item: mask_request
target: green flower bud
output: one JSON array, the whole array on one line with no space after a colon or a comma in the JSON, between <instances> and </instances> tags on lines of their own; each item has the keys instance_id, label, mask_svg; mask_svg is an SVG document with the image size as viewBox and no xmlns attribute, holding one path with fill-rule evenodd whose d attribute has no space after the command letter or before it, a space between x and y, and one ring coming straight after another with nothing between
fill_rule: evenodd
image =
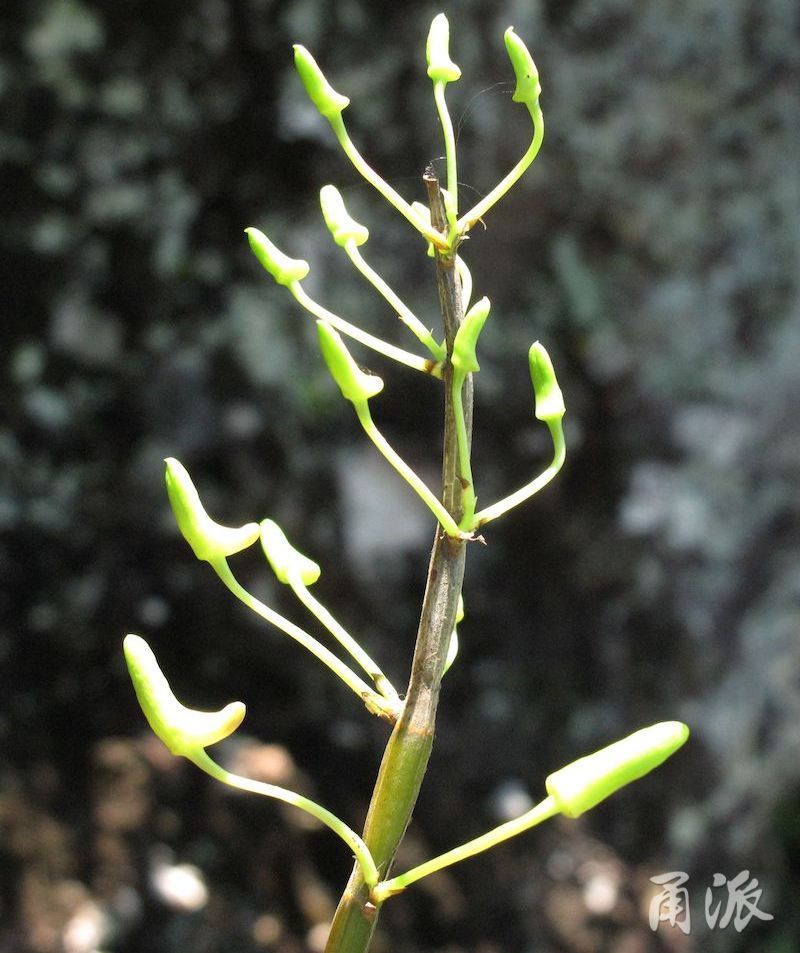
<instances>
[{"instance_id":1,"label":"green flower bud","mask_svg":"<svg viewBox=\"0 0 800 953\"><path fill-rule=\"evenodd\" d=\"M308 95L321 115L330 121L344 110L349 104L349 98L336 92L330 85L310 52L300 44L294 44L295 66Z\"/></svg>"},{"instance_id":2,"label":"green flower bud","mask_svg":"<svg viewBox=\"0 0 800 953\"><path fill-rule=\"evenodd\" d=\"M513 27L509 27L504 34L505 45L516 77L516 88L512 97L513 101L526 104L530 108L538 107L538 102L541 91L538 70L529 51L524 43L515 33Z\"/></svg>"},{"instance_id":3,"label":"green flower bud","mask_svg":"<svg viewBox=\"0 0 800 953\"><path fill-rule=\"evenodd\" d=\"M326 225L338 245L344 246L348 240L353 240L357 246L364 244L370 235L368 229L354 220L347 211L341 194L335 186L329 184L322 188L320 194L320 202Z\"/></svg>"},{"instance_id":4,"label":"green flower bud","mask_svg":"<svg viewBox=\"0 0 800 953\"><path fill-rule=\"evenodd\" d=\"M383 389L383 382L380 377L361 371L338 333L326 322L319 320L317 324L321 352L330 372L345 398L356 404L370 399Z\"/></svg>"},{"instance_id":5,"label":"green flower bud","mask_svg":"<svg viewBox=\"0 0 800 953\"><path fill-rule=\"evenodd\" d=\"M176 699L149 646L141 637L129 633L124 640L123 647L128 670L140 705L153 731L173 754L190 758L202 749L228 737L241 723L245 714L245 705L240 702L234 702L215 712L203 712L187 708Z\"/></svg>"},{"instance_id":6,"label":"green flower bud","mask_svg":"<svg viewBox=\"0 0 800 953\"><path fill-rule=\"evenodd\" d=\"M237 528L223 526L215 522L207 515L194 485L187 471L179 461L173 458L167 458L165 478L169 500L180 531L199 559L211 562L228 557L252 545L259 538L259 528L257 523L249 523Z\"/></svg>"},{"instance_id":7,"label":"green flower bud","mask_svg":"<svg viewBox=\"0 0 800 953\"><path fill-rule=\"evenodd\" d=\"M562 393L558 384L551 360L545 348L537 341L531 347L529 351L529 361L531 377L535 398L535 416L539 419L546 422L560 419L565 414L565 407Z\"/></svg>"},{"instance_id":8,"label":"green flower bud","mask_svg":"<svg viewBox=\"0 0 800 953\"><path fill-rule=\"evenodd\" d=\"M474 303L465 316L463 321L459 327L455 337L451 359L451 363L456 370L463 374L474 372L480 370L476 355L476 350L478 339L489 313L490 303L486 296Z\"/></svg>"},{"instance_id":9,"label":"green flower bud","mask_svg":"<svg viewBox=\"0 0 800 953\"><path fill-rule=\"evenodd\" d=\"M310 269L308 263L304 260L291 258L283 253L259 230L253 227L249 227L245 229L251 249L260 263L272 276L277 283L285 286L297 281L302 281L307 275Z\"/></svg>"},{"instance_id":10,"label":"green flower bud","mask_svg":"<svg viewBox=\"0 0 800 953\"><path fill-rule=\"evenodd\" d=\"M279 526L273 521L265 518L260 525L260 535L262 548L276 576L281 583L290 584L290 577L298 575L305 586L309 586L316 582L322 573L318 564L302 554L292 546Z\"/></svg>"},{"instance_id":11,"label":"green flower bud","mask_svg":"<svg viewBox=\"0 0 800 953\"><path fill-rule=\"evenodd\" d=\"M546 780L546 789L557 805L561 813L569 817L577 817L597 804L625 785L645 775L662 763L685 743L689 735L689 727L681 722L671 721L656 724L638 731L629 736L594 753L580 759L552 774Z\"/></svg>"},{"instance_id":12,"label":"green flower bud","mask_svg":"<svg viewBox=\"0 0 800 953\"><path fill-rule=\"evenodd\" d=\"M444 13L440 13L433 19L427 40L426 53L428 67L426 72L432 81L446 83L458 80L461 75L461 69L450 59L449 50L449 23Z\"/></svg>"}]
</instances>

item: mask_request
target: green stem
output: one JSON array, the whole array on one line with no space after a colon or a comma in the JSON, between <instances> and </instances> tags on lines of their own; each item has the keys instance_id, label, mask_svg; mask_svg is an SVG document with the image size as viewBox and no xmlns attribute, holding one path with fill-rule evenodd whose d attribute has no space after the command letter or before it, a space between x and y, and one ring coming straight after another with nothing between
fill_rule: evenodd
<instances>
[{"instance_id":1,"label":"green stem","mask_svg":"<svg viewBox=\"0 0 800 953\"><path fill-rule=\"evenodd\" d=\"M513 168L485 197L458 220L456 228L457 234L462 235L471 229L486 213L489 209L501 199L520 178L537 156L543 141L544 133L544 120L541 110L538 106L534 109L529 109L534 128L534 134L531 142L525 154Z\"/></svg>"},{"instance_id":2,"label":"green stem","mask_svg":"<svg viewBox=\"0 0 800 953\"><path fill-rule=\"evenodd\" d=\"M451 118L446 103L445 89L447 84L442 80L434 82L434 97L444 137L447 173L447 186L448 198L445 202L445 209L448 226L448 243L453 247L457 229L458 207L458 192L457 161L455 137Z\"/></svg>"},{"instance_id":3,"label":"green stem","mask_svg":"<svg viewBox=\"0 0 800 953\"><path fill-rule=\"evenodd\" d=\"M317 318L325 321L338 330L385 356L414 369L435 377L442 377L441 367L433 361L410 353L368 333L331 312L312 299L302 287L299 281L294 281L288 285L290 291L300 305Z\"/></svg>"},{"instance_id":4,"label":"green stem","mask_svg":"<svg viewBox=\"0 0 800 953\"><path fill-rule=\"evenodd\" d=\"M399 696L389 680L368 654L334 617L327 608L315 598L296 573L289 576L289 584L296 596L307 609L321 622L373 681L378 692L399 711L400 705Z\"/></svg>"},{"instance_id":5,"label":"green stem","mask_svg":"<svg viewBox=\"0 0 800 953\"><path fill-rule=\"evenodd\" d=\"M393 188L367 163L350 138L340 113L328 118L341 147L356 169L386 200L394 208L409 221L412 226L438 248L447 248L447 242L443 235L419 218L409 203Z\"/></svg>"},{"instance_id":6,"label":"green stem","mask_svg":"<svg viewBox=\"0 0 800 953\"><path fill-rule=\"evenodd\" d=\"M475 492L471 466L470 442L467 433L462 397L462 390L467 375L453 371L452 377L452 398L456 427L459 465L459 469L463 482L463 515L459 525L463 528L472 526L474 519L477 500Z\"/></svg>"},{"instance_id":7,"label":"green stem","mask_svg":"<svg viewBox=\"0 0 800 953\"><path fill-rule=\"evenodd\" d=\"M251 610L302 645L343 681L364 703L368 710L393 722L398 715L398 705L379 695L362 679L328 649L298 626L288 620L253 596L238 582L224 558L210 563L228 589Z\"/></svg>"},{"instance_id":8,"label":"green stem","mask_svg":"<svg viewBox=\"0 0 800 953\"><path fill-rule=\"evenodd\" d=\"M363 837L382 876L386 878L413 811L432 748L440 685L456 617L465 566L466 543L436 532L405 704L385 750L368 813ZM381 905L372 902L360 868L356 866L339 903L326 947L326 953L367 953ZM444 450L443 455L443 502L455 523L461 518L462 510L455 425L448 365L445 370ZM448 352L452 353L453 339L463 316L453 255L438 255L437 260L437 282L442 307ZM442 198L435 175L429 170L425 177L434 225L443 232L446 224ZM472 393L469 380L465 389L465 415L468 431L471 427Z\"/></svg>"},{"instance_id":9,"label":"green stem","mask_svg":"<svg viewBox=\"0 0 800 953\"><path fill-rule=\"evenodd\" d=\"M554 454L551 465L532 481L515 492L492 505L480 511L475 515L470 528L474 529L502 515L514 507L524 502L538 492L554 478L564 464L566 451L561 420L548 422L554 446Z\"/></svg>"},{"instance_id":10,"label":"green stem","mask_svg":"<svg viewBox=\"0 0 800 953\"><path fill-rule=\"evenodd\" d=\"M253 780L231 773L213 761L203 748L190 757L194 764L211 776L229 786L245 791L272 798L297 807L316 818L336 833L351 849L355 855L366 883L376 884L378 880L378 872L371 853L360 836L334 814L315 802L295 792L270 784Z\"/></svg>"},{"instance_id":11,"label":"green stem","mask_svg":"<svg viewBox=\"0 0 800 953\"><path fill-rule=\"evenodd\" d=\"M379 883L372 891L373 902L378 903L385 901L388 897L401 892L411 884L446 867L464 860L489 849L504 841L520 834L559 813L559 809L552 797L549 796L525 814L441 855L430 860L394 878Z\"/></svg>"},{"instance_id":12,"label":"green stem","mask_svg":"<svg viewBox=\"0 0 800 953\"><path fill-rule=\"evenodd\" d=\"M368 401L364 400L354 404L360 422L366 434L384 457L397 472L412 488L429 508L449 536L457 538L468 538L469 534L462 533L458 525L442 503L413 470L397 453L386 440L375 425L370 412Z\"/></svg>"},{"instance_id":13,"label":"green stem","mask_svg":"<svg viewBox=\"0 0 800 953\"><path fill-rule=\"evenodd\" d=\"M427 347L438 363L444 362L446 355L446 351L433 337L431 330L427 329L384 280L364 259L353 239L349 239L344 246L345 251L353 264L363 276L395 310L400 318L424 346Z\"/></svg>"}]
</instances>

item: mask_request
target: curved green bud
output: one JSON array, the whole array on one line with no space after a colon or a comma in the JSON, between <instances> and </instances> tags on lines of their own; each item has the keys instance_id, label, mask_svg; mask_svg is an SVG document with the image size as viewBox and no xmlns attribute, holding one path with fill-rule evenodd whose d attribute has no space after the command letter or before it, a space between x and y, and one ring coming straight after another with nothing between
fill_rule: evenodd
<instances>
[{"instance_id":1,"label":"curved green bud","mask_svg":"<svg viewBox=\"0 0 800 953\"><path fill-rule=\"evenodd\" d=\"M514 31L513 27L509 27L504 34L506 49L516 76L516 88L512 97L513 101L526 104L530 108L537 108L541 89L538 70L530 53L525 44Z\"/></svg>"},{"instance_id":2,"label":"curved green bud","mask_svg":"<svg viewBox=\"0 0 800 953\"><path fill-rule=\"evenodd\" d=\"M321 115L329 120L340 114L349 104L349 98L335 91L328 82L312 55L306 48L299 44L294 44L294 59L296 68L308 95Z\"/></svg>"},{"instance_id":3,"label":"curved green bud","mask_svg":"<svg viewBox=\"0 0 800 953\"><path fill-rule=\"evenodd\" d=\"M444 13L440 13L433 18L426 44L427 74L433 82L442 82L446 83L458 80L461 75L461 70L451 59L449 53L449 23Z\"/></svg>"},{"instance_id":4,"label":"curved green bud","mask_svg":"<svg viewBox=\"0 0 800 953\"><path fill-rule=\"evenodd\" d=\"M309 586L316 582L322 573L319 565L295 549L288 541L285 535L277 523L269 519L264 519L260 525L260 537L263 550L278 580L284 584L290 584L291 577L297 575L305 586Z\"/></svg>"},{"instance_id":5,"label":"curved green bud","mask_svg":"<svg viewBox=\"0 0 800 953\"><path fill-rule=\"evenodd\" d=\"M565 412L565 406L563 398L549 354L541 343L537 341L531 347L529 351L529 361L531 378L535 397L535 416L542 421L548 422L561 419Z\"/></svg>"},{"instance_id":6,"label":"curved green bud","mask_svg":"<svg viewBox=\"0 0 800 953\"><path fill-rule=\"evenodd\" d=\"M279 250L258 228L249 227L245 229L251 249L260 263L271 275L277 283L285 286L304 279L310 270L309 264L304 260L291 258Z\"/></svg>"},{"instance_id":7,"label":"curved green bud","mask_svg":"<svg viewBox=\"0 0 800 953\"><path fill-rule=\"evenodd\" d=\"M126 662L138 701L153 731L174 755L192 758L202 749L228 737L241 723L245 714L245 705L240 702L232 702L217 712L204 712L190 709L181 704L174 695L149 646L141 637L130 634L125 637L123 644Z\"/></svg>"},{"instance_id":8,"label":"curved green bud","mask_svg":"<svg viewBox=\"0 0 800 953\"><path fill-rule=\"evenodd\" d=\"M552 774L546 780L546 788L561 813L569 817L577 817L597 804L625 785L645 775L662 763L685 743L689 735L689 727L681 722L671 721L656 724L638 731L629 736L594 753L580 759Z\"/></svg>"},{"instance_id":9,"label":"curved green bud","mask_svg":"<svg viewBox=\"0 0 800 953\"><path fill-rule=\"evenodd\" d=\"M354 220L347 211L341 194L335 186L330 184L323 187L320 192L320 202L324 219L327 227L337 244L343 247L350 239L358 246L365 243L370 235L367 228Z\"/></svg>"},{"instance_id":10,"label":"curved green bud","mask_svg":"<svg viewBox=\"0 0 800 953\"><path fill-rule=\"evenodd\" d=\"M485 296L473 304L459 327L455 337L451 359L452 366L459 372L465 374L480 370L476 355L476 350L478 339L489 313L490 307L489 299Z\"/></svg>"},{"instance_id":11,"label":"curved green bud","mask_svg":"<svg viewBox=\"0 0 800 953\"><path fill-rule=\"evenodd\" d=\"M237 528L222 526L208 516L201 502L197 491L187 471L179 461L173 458L167 458L165 475L168 497L179 529L199 559L211 562L237 553L253 544L259 537L258 523L249 523Z\"/></svg>"},{"instance_id":12,"label":"curved green bud","mask_svg":"<svg viewBox=\"0 0 800 953\"><path fill-rule=\"evenodd\" d=\"M383 389L383 382L380 377L361 371L338 333L326 321L318 320L317 325L321 352L331 374L346 399L356 404L367 401Z\"/></svg>"}]
</instances>

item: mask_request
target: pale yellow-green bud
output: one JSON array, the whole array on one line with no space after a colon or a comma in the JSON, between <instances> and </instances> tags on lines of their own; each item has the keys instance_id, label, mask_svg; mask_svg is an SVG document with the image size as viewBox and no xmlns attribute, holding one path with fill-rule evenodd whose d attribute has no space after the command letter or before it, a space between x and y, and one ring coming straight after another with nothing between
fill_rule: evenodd
<instances>
[{"instance_id":1,"label":"pale yellow-green bud","mask_svg":"<svg viewBox=\"0 0 800 953\"><path fill-rule=\"evenodd\" d=\"M454 368L462 374L475 372L480 369L476 355L476 350L478 339L490 311L490 302L486 296L480 299L469 309L457 331L453 346L451 361Z\"/></svg>"},{"instance_id":2,"label":"pale yellow-green bud","mask_svg":"<svg viewBox=\"0 0 800 953\"><path fill-rule=\"evenodd\" d=\"M351 239L358 246L365 243L370 235L367 228L354 220L348 213L341 195L336 187L329 184L322 188L320 194L320 202L325 222L328 229L338 245L343 246Z\"/></svg>"},{"instance_id":3,"label":"pale yellow-green bud","mask_svg":"<svg viewBox=\"0 0 800 953\"><path fill-rule=\"evenodd\" d=\"M383 382L380 377L366 373L359 368L340 336L327 322L319 320L317 324L321 352L331 374L346 399L356 404L369 400L383 389Z\"/></svg>"},{"instance_id":4,"label":"pale yellow-green bud","mask_svg":"<svg viewBox=\"0 0 800 953\"><path fill-rule=\"evenodd\" d=\"M569 817L577 817L597 804L625 785L645 775L662 763L685 743L689 735L689 727L681 722L671 721L656 724L640 730L621 740L574 762L550 775L545 781L547 791L563 814Z\"/></svg>"},{"instance_id":5,"label":"pale yellow-green bud","mask_svg":"<svg viewBox=\"0 0 800 953\"><path fill-rule=\"evenodd\" d=\"M439 13L432 21L426 45L427 71L428 76L435 82L442 82L446 83L458 80L461 75L461 70L451 59L449 53L449 23L444 13Z\"/></svg>"},{"instance_id":6,"label":"pale yellow-green bud","mask_svg":"<svg viewBox=\"0 0 800 953\"><path fill-rule=\"evenodd\" d=\"M259 528L257 523L249 523L239 527L227 527L217 523L208 516L200 500L199 495L185 467L176 459L167 457L165 475L168 497L180 531L199 559L211 562L228 557L252 545L259 538Z\"/></svg>"},{"instance_id":7,"label":"pale yellow-green bud","mask_svg":"<svg viewBox=\"0 0 800 953\"><path fill-rule=\"evenodd\" d=\"M305 260L291 258L279 250L267 237L263 232L252 226L245 229L251 249L260 263L272 276L277 283L285 286L297 281L302 281L311 269Z\"/></svg>"},{"instance_id":8,"label":"pale yellow-green bud","mask_svg":"<svg viewBox=\"0 0 800 953\"><path fill-rule=\"evenodd\" d=\"M322 116L330 120L339 115L349 104L349 98L335 91L327 80L310 52L300 44L294 44L295 65L308 95Z\"/></svg>"},{"instance_id":9,"label":"pale yellow-green bud","mask_svg":"<svg viewBox=\"0 0 800 953\"><path fill-rule=\"evenodd\" d=\"M123 644L125 657L130 676L140 705L153 731L173 754L190 758L201 750L231 735L241 723L245 714L245 705L240 702L232 702L217 712L206 712L190 709L181 704L174 695L151 649L141 637L127 634Z\"/></svg>"},{"instance_id":10,"label":"pale yellow-green bud","mask_svg":"<svg viewBox=\"0 0 800 953\"><path fill-rule=\"evenodd\" d=\"M529 351L529 363L532 383L535 396L535 416L539 419L546 422L561 419L566 411L563 398L549 354L541 343L537 341L531 347Z\"/></svg>"},{"instance_id":11,"label":"pale yellow-green bud","mask_svg":"<svg viewBox=\"0 0 800 953\"><path fill-rule=\"evenodd\" d=\"M321 574L319 565L301 553L290 544L281 528L273 520L265 519L260 525L261 544L264 552L278 580L284 584L290 584L293 577L298 577L305 586L310 586L318 580Z\"/></svg>"},{"instance_id":12,"label":"pale yellow-green bud","mask_svg":"<svg viewBox=\"0 0 800 953\"><path fill-rule=\"evenodd\" d=\"M541 90L538 70L530 53L525 44L514 31L513 27L509 27L506 31L504 37L506 48L514 70L516 79L516 88L512 97L513 101L526 104L530 108L538 107L538 102Z\"/></svg>"}]
</instances>

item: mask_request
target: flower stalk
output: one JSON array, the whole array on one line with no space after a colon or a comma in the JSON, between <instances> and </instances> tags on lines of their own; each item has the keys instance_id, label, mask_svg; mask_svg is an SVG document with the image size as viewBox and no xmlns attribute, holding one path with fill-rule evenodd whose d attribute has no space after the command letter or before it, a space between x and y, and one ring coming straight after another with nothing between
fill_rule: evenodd
<instances>
[{"instance_id":1,"label":"flower stalk","mask_svg":"<svg viewBox=\"0 0 800 953\"><path fill-rule=\"evenodd\" d=\"M363 257L359 248L369 239L369 230L351 217L337 188L327 184L320 192L321 211L333 239L431 355L423 358L366 332L320 305L301 286L309 271L308 261L289 257L256 228L245 229L251 249L263 268L316 318L320 350L333 379L375 447L423 501L437 521L408 686L402 697L372 657L310 590L320 577L320 565L294 548L278 525L270 518L232 528L215 522L206 512L187 470L173 457L166 460L167 493L180 530L199 560L207 561L232 594L255 613L302 645L355 693L370 712L392 724L361 835L323 807L297 793L231 773L209 756L206 748L228 737L244 719L245 705L235 701L212 713L185 708L175 697L150 648L136 635L125 638L125 655L137 697L154 732L172 751L230 787L278 799L306 811L329 827L350 847L356 861L332 922L325 953L368 953L382 904L418 880L521 834L558 813L574 818L659 765L685 742L689 729L680 722L664 722L639 731L550 774L545 781L547 796L526 813L394 877L391 868L413 812L432 749L442 679L459 652L458 626L464 615L462 592L467 548L476 530L530 498L552 480L565 462L564 399L547 350L537 341L528 352L535 417L548 427L553 447L552 463L525 486L479 511L472 469L473 375L478 372L477 343L491 308L485 296L469 307L473 286L470 271L457 252L469 229L511 188L537 155L544 135L538 70L526 46L510 27L504 41L517 80L513 100L527 107L533 126L532 142L518 164L476 205L459 219L456 141L444 93L462 74L450 56L448 19L441 13L432 22L426 46L427 70L445 143L446 189L430 167L423 178L429 204L408 203L368 165L349 138L342 115L350 100L332 87L309 51L295 45L295 65L312 103L330 124L346 156L367 181L425 237L434 264L444 335L442 344ZM369 402L385 387L382 378L359 367L339 334L346 335L386 357L443 382L442 493L432 491L384 438L373 420ZM364 674L369 682L317 639L246 591L232 571L228 559L258 541L273 571Z\"/></svg>"}]
</instances>

